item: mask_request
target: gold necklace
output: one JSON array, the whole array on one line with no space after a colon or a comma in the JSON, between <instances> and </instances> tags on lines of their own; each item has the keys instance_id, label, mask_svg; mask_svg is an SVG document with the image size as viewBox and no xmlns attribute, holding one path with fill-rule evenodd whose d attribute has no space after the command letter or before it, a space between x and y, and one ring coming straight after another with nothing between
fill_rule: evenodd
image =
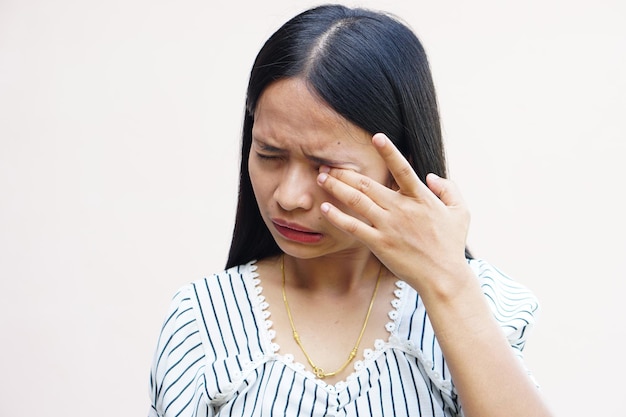
<instances>
[{"instance_id":1,"label":"gold necklace","mask_svg":"<svg viewBox=\"0 0 626 417\"><path fill-rule=\"evenodd\" d=\"M346 362L339 368L333 372L326 372L321 368L314 364L310 356L304 348L299 335L296 330L287 298L286 294L285 283L284 253L281 258L282 288L282 294L284 303L290 323L294 340L300 348L307 360L317 378L321 379L338 374L345 369L348 365L356 356L358 349L369 319L377 293L382 273L382 263L379 269L377 280L364 322L354 348L351 351Z\"/></svg>"}]
</instances>

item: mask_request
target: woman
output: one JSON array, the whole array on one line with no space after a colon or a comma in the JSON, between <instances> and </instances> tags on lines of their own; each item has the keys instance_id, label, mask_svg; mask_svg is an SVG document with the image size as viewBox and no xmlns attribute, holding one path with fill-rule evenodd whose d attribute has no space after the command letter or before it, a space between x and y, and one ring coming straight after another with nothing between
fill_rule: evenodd
<instances>
[{"instance_id":1,"label":"woman","mask_svg":"<svg viewBox=\"0 0 626 417\"><path fill-rule=\"evenodd\" d=\"M151 376L152 416L295 416L356 415L379 416L538 416L549 415L520 360L526 331L538 306L532 295L484 261L472 259L464 247L470 217L457 189L445 176L446 171L436 99L428 63L420 42L407 27L385 14L339 6L323 6L306 11L286 23L262 47L251 71L243 133L240 188L236 223L226 271L188 285L177 293L159 339Z\"/></svg>"}]
</instances>

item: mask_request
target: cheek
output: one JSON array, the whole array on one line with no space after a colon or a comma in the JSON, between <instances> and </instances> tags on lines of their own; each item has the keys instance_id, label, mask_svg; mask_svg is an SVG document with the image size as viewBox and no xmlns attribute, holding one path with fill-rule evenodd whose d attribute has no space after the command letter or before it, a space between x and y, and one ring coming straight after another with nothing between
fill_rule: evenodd
<instances>
[{"instance_id":1,"label":"cheek","mask_svg":"<svg viewBox=\"0 0 626 417\"><path fill-rule=\"evenodd\" d=\"M267 208L269 203L271 204L277 187L280 182L280 175L276 170L267 168L251 157L248 163L248 171L253 193L259 207L263 206Z\"/></svg>"},{"instance_id":2,"label":"cheek","mask_svg":"<svg viewBox=\"0 0 626 417\"><path fill-rule=\"evenodd\" d=\"M263 190L264 177L260 171L259 168L251 157L248 162L248 170L250 181L252 186L253 192L257 201L258 201L262 198Z\"/></svg>"}]
</instances>

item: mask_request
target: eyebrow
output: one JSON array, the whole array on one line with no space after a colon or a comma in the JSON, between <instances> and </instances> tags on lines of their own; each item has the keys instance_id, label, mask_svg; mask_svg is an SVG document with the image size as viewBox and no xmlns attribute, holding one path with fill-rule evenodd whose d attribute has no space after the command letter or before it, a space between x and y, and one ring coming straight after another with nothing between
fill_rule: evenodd
<instances>
[{"instance_id":1,"label":"eyebrow","mask_svg":"<svg viewBox=\"0 0 626 417\"><path fill-rule=\"evenodd\" d=\"M278 153L283 152L283 149L270 145L262 141L255 138L253 138L252 142L256 142L261 149L268 152Z\"/></svg>"}]
</instances>

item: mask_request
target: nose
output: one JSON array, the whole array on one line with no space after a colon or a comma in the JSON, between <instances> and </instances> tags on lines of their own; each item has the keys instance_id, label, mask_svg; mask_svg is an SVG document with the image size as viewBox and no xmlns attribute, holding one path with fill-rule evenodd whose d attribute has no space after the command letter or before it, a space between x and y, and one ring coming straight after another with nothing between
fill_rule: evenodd
<instances>
[{"instance_id":1,"label":"nose","mask_svg":"<svg viewBox=\"0 0 626 417\"><path fill-rule=\"evenodd\" d=\"M310 167L297 166L291 166L285 170L280 182L274 192L274 199L285 211L292 211L297 209L310 210L314 204L314 196L315 192L319 187L316 182L317 172L312 171Z\"/></svg>"}]
</instances>

